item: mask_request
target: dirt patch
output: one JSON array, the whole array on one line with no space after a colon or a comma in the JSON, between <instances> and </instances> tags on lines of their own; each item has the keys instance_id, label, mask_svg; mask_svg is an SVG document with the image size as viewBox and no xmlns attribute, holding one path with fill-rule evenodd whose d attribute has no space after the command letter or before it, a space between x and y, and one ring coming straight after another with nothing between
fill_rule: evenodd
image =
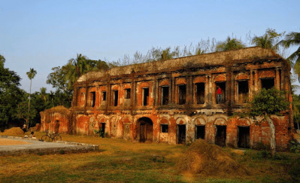
<instances>
[{"instance_id":1,"label":"dirt patch","mask_svg":"<svg viewBox=\"0 0 300 183\"><path fill-rule=\"evenodd\" d=\"M19 127L12 127L14 128L7 129L2 133L1 134L1 135L14 136L23 136L24 134L23 130Z\"/></svg>"},{"instance_id":2,"label":"dirt patch","mask_svg":"<svg viewBox=\"0 0 300 183\"><path fill-rule=\"evenodd\" d=\"M179 160L175 167L180 173L185 173L187 172L193 174L201 174L207 176L219 176L236 175L241 176L248 175L248 171L244 167L234 160L232 156L226 152L224 152L222 148L218 146L209 144L202 140L203 139L199 139L193 143L182 156Z\"/></svg>"},{"instance_id":3,"label":"dirt patch","mask_svg":"<svg viewBox=\"0 0 300 183\"><path fill-rule=\"evenodd\" d=\"M0 144L1 146L8 145L18 145L27 144L31 144L29 143L24 141L20 141L16 140L6 139L0 138Z\"/></svg>"}]
</instances>

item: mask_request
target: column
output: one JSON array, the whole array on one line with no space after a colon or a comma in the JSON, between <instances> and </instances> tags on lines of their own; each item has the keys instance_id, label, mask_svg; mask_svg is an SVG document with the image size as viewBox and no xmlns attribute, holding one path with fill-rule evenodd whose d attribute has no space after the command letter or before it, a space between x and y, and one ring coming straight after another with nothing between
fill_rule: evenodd
<instances>
[{"instance_id":1,"label":"column","mask_svg":"<svg viewBox=\"0 0 300 183\"><path fill-rule=\"evenodd\" d=\"M280 69L276 68L276 79L275 77L276 81L276 89L279 90L280 90L280 79L279 70Z\"/></svg>"},{"instance_id":2,"label":"column","mask_svg":"<svg viewBox=\"0 0 300 183\"><path fill-rule=\"evenodd\" d=\"M258 90L258 75L257 70L254 70L254 92L257 92Z\"/></svg>"},{"instance_id":3,"label":"column","mask_svg":"<svg viewBox=\"0 0 300 183\"><path fill-rule=\"evenodd\" d=\"M209 101L209 77L207 74L205 77L205 103L206 105Z\"/></svg>"},{"instance_id":4,"label":"column","mask_svg":"<svg viewBox=\"0 0 300 183\"><path fill-rule=\"evenodd\" d=\"M249 88L249 101L252 101L253 95L253 70L250 70L250 79L248 84Z\"/></svg>"}]
</instances>

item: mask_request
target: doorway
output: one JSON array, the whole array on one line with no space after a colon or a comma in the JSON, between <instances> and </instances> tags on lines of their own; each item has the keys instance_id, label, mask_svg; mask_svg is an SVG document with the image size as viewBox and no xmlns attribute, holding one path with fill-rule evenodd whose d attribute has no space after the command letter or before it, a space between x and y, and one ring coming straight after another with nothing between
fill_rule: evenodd
<instances>
[{"instance_id":1,"label":"doorway","mask_svg":"<svg viewBox=\"0 0 300 183\"><path fill-rule=\"evenodd\" d=\"M205 94L205 83L197 83L195 84L196 94L196 100L197 104L204 104Z\"/></svg>"},{"instance_id":2,"label":"doorway","mask_svg":"<svg viewBox=\"0 0 300 183\"><path fill-rule=\"evenodd\" d=\"M217 104L221 104L226 102L226 82L216 82L215 95L216 102ZM220 98L218 102L218 93L217 95L218 86L221 90L221 98Z\"/></svg>"},{"instance_id":3,"label":"doorway","mask_svg":"<svg viewBox=\"0 0 300 183\"><path fill-rule=\"evenodd\" d=\"M248 81L239 81L238 84L238 93L237 91L238 95L238 103L247 103L248 101L248 94L249 92Z\"/></svg>"},{"instance_id":4,"label":"doorway","mask_svg":"<svg viewBox=\"0 0 300 183\"><path fill-rule=\"evenodd\" d=\"M238 147L241 148L250 148L250 127L238 127Z\"/></svg>"},{"instance_id":5,"label":"doorway","mask_svg":"<svg viewBox=\"0 0 300 183\"><path fill-rule=\"evenodd\" d=\"M99 130L103 139L105 136L105 123L101 123L100 129Z\"/></svg>"},{"instance_id":6,"label":"doorway","mask_svg":"<svg viewBox=\"0 0 300 183\"><path fill-rule=\"evenodd\" d=\"M178 144L184 144L186 141L186 125L177 125L177 140Z\"/></svg>"},{"instance_id":7,"label":"doorway","mask_svg":"<svg viewBox=\"0 0 300 183\"><path fill-rule=\"evenodd\" d=\"M139 142L152 142L153 140L153 123L151 119L146 117L142 117L144 118L140 118L137 123L137 133L139 138Z\"/></svg>"},{"instance_id":8,"label":"doorway","mask_svg":"<svg viewBox=\"0 0 300 183\"><path fill-rule=\"evenodd\" d=\"M196 139L205 139L205 126L203 125L199 126L201 125L196 125L195 131L196 129L195 135L196 133Z\"/></svg>"},{"instance_id":9,"label":"doorway","mask_svg":"<svg viewBox=\"0 0 300 183\"><path fill-rule=\"evenodd\" d=\"M220 146L222 147L226 146L226 130L227 126L223 126L217 125L216 127L216 131L215 144Z\"/></svg>"}]
</instances>

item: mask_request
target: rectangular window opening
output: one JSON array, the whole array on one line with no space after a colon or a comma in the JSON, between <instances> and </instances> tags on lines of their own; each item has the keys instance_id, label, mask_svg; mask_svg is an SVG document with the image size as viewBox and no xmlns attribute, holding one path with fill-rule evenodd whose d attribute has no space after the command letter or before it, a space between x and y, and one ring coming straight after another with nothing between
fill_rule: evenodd
<instances>
[{"instance_id":1,"label":"rectangular window opening","mask_svg":"<svg viewBox=\"0 0 300 183\"><path fill-rule=\"evenodd\" d=\"M203 125L199 126L197 125L195 129L196 131L196 139L205 139L205 126Z\"/></svg>"},{"instance_id":2,"label":"rectangular window opening","mask_svg":"<svg viewBox=\"0 0 300 183\"><path fill-rule=\"evenodd\" d=\"M164 133L168 133L168 125L166 124L161 124L161 132Z\"/></svg>"},{"instance_id":3,"label":"rectangular window opening","mask_svg":"<svg viewBox=\"0 0 300 183\"><path fill-rule=\"evenodd\" d=\"M216 128L216 134L215 141L216 145L222 146L222 147L226 146L226 127L228 126L223 126L217 125Z\"/></svg>"},{"instance_id":4,"label":"rectangular window opening","mask_svg":"<svg viewBox=\"0 0 300 183\"><path fill-rule=\"evenodd\" d=\"M247 103L248 101L248 94L249 92L248 81L239 81L238 84L238 103Z\"/></svg>"},{"instance_id":5,"label":"rectangular window opening","mask_svg":"<svg viewBox=\"0 0 300 183\"><path fill-rule=\"evenodd\" d=\"M178 95L179 99L179 105L182 105L186 103L186 85L178 85L178 87L179 93L178 91L179 97Z\"/></svg>"},{"instance_id":6,"label":"rectangular window opening","mask_svg":"<svg viewBox=\"0 0 300 183\"><path fill-rule=\"evenodd\" d=\"M162 88L161 86L162 92L162 98L161 96L162 100L162 105L168 105L169 99L169 87L167 86L163 86Z\"/></svg>"},{"instance_id":7,"label":"rectangular window opening","mask_svg":"<svg viewBox=\"0 0 300 183\"><path fill-rule=\"evenodd\" d=\"M148 105L149 95L149 88L143 88L143 106L147 106Z\"/></svg>"},{"instance_id":8,"label":"rectangular window opening","mask_svg":"<svg viewBox=\"0 0 300 183\"><path fill-rule=\"evenodd\" d=\"M118 104L118 91L114 91L114 101L113 99L114 103L114 106L117 106Z\"/></svg>"},{"instance_id":9,"label":"rectangular window opening","mask_svg":"<svg viewBox=\"0 0 300 183\"><path fill-rule=\"evenodd\" d=\"M102 94L102 100L105 101L106 101L106 91L103 91Z\"/></svg>"},{"instance_id":10,"label":"rectangular window opening","mask_svg":"<svg viewBox=\"0 0 300 183\"><path fill-rule=\"evenodd\" d=\"M185 144L186 140L186 125L177 125L177 133L178 137L177 135L177 140L178 144Z\"/></svg>"},{"instance_id":11,"label":"rectangular window opening","mask_svg":"<svg viewBox=\"0 0 300 183\"><path fill-rule=\"evenodd\" d=\"M130 99L131 91L131 89L125 89L125 99Z\"/></svg>"},{"instance_id":12,"label":"rectangular window opening","mask_svg":"<svg viewBox=\"0 0 300 183\"><path fill-rule=\"evenodd\" d=\"M205 100L204 102L205 96L205 83L196 83L195 87L196 93L196 98L197 104L204 104Z\"/></svg>"},{"instance_id":13,"label":"rectangular window opening","mask_svg":"<svg viewBox=\"0 0 300 183\"><path fill-rule=\"evenodd\" d=\"M240 127L239 125L238 130L238 147L241 148L250 148L250 127Z\"/></svg>"},{"instance_id":14,"label":"rectangular window opening","mask_svg":"<svg viewBox=\"0 0 300 183\"><path fill-rule=\"evenodd\" d=\"M270 78L266 79L261 79L261 88L263 88L267 89L267 90L272 88L273 86L274 88L274 78Z\"/></svg>"},{"instance_id":15,"label":"rectangular window opening","mask_svg":"<svg viewBox=\"0 0 300 183\"><path fill-rule=\"evenodd\" d=\"M91 102L91 106L94 107L95 106L96 94L95 92L90 92Z\"/></svg>"},{"instance_id":16,"label":"rectangular window opening","mask_svg":"<svg viewBox=\"0 0 300 183\"><path fill-rule=\"evenodd\" d=\"M218 82L220 83L215 83L216 85L216 102L217 104L221 104L226 102L226 82Z\"/></svg>"}]
</instances>

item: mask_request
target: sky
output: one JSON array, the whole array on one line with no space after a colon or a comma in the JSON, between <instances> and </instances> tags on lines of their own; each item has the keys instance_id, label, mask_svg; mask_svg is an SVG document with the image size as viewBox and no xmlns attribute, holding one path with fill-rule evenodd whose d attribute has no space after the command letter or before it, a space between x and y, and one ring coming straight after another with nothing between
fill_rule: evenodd
<instances>
[{"instance_id":1,"label":"sky","mask_svg":"<svg viewBox=\"0 0 300 183\"><path fill-rule=\"evenodd\" d=\"M125 54L131 56L137 51L146 54L148 50L154 47L164 48L178 46L182 47L194 43L198 43L201 39L214 38L218 41L224 41L229 35L245 40L247 34L262 36L269 27L279 32L300 32L299 15L300 0L246 0L145 0L35 0L0 0L0 54L6 58L5 67L16 72L22 78L20 87L29 93L30 81L26 74L33 67L38 73L32 81L32 91L39 91L41 87L46 87L48 92L56 90L46 83L48 74L52 72L51 68L64 65L72 58L76 58L76 54L82 54L91 59L99 59L111 62L123 58Z\"/></svg>"}]
</instances>

